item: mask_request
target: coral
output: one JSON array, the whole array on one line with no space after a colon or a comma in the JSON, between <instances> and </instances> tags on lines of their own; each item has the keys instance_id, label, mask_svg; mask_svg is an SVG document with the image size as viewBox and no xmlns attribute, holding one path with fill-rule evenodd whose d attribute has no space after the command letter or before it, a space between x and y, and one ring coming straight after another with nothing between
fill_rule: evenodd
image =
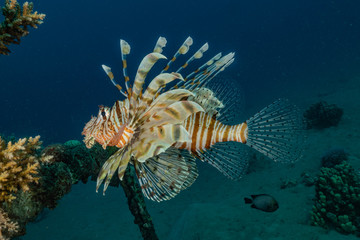
<instances>
[{"instance_id":1,"label":"coral","mask_svg":"<svg viewBox=\"0 0 360 240\"><path fill-rule=\"evenodd\" d=\"M6 237L12 237L26 234L26 226L27 222L35 220L38 215L43 211L45 207L52 209L56 207L59 200L67 193L71 190L72 184L76 184L80 180L85 183L90 177L95 180L102 164L116 151L116 147L110 147L105 151L98 143L89 151L84 144L78 141L74 140L69 141L64 144L56 144L48 146L42 150L41 155L36 151L40 148L41 143L38 137L26 139L20 139L14 143L10 141L7 143L0 137L0 187L2 200L1 207L8 213L5 215L6 221L0 221L0 227L4 232ZM146 209L145 201L138 183L135 179L133 169L128 167L121 185L124 189L130 209L135 218L135 222L139 225L140 230L145 239L157 239L153 224L150 216ZM109 185L116 186L120 186L119 178L114 178ZM10 233L10 226L16 226L16 233ZM17 221L15 225L10 221Z\"/></svg>"},{"instance_id":2,"label":"coral","mask_svg":"<svg viewBox=\"0 0 360 240\"><path fill-rule=\"evenodd\" d=\"M303 173L302 171L301 177L301 181L304 185L309 187L314 185L316 183L317 179L317 177L313 177L309 172L304 171Z\"/></svg>"},{"instance_id":3,"label":"coral","mask_svg":"<svg viewBox=\"0 0 360 240\"><path fill-rule=\"evenodd\" d=\"M336 104L328 104L328 103L324 101L320 101L320 102L314 104L310 106L308 110L305 111L304 116L307 128L308 129L314 128L318 129L322 129L327 128L333 126L337 126L342 117L343 113L343 110L335 105Z\"/></svg>"},{"instance_id":4,"label":"coral","mask_svg":"<svg viewBox=\"0 0 360 240\"><path fill-rule=\"evenodd\" d=\"M42 159L46 159L47 161L43 160L41 166L39 174L41 177L39 181L39 185L36 190L37 200L41 202L46 207L53 209L56 207L58 201L71 190L71 186L81 181L85 184L90 176L93 178L97 175L101 165L94 159L102 159L101 155L105 153L105 157L109 157L103 149L102 152L92 152L87 149L84 144L76 140L71 140L63 144L55 144L47 146L42 152Z\"/></svg>"},{"instance_id":5,"label":"coral","mask_svg":"<svg viewBox=\"0 0 360 240\"><path fill-rule=\"evenodd\" d=\"M57 205L58 201L66 194L71 191L72 181L72 175L69 167L65 163L61 162L53 162L55 163L42 165L39 174L42 176L39 181L39 185L36 190L36 200L40 202L45 207L50 209L54 209Z\"/></svg>"},{"instance_id":6,"label":"coral","mask_svg":"<svg viewBox=\"0 0 360 240\"><path fill-rule=\"evenodd\" d=\"M344 161L340 164L336 165L332 168L323 167L319 176L319 178L316 184L316 199L311 214L311 224L317 226L328 228L332 227L342 233L353 233L360 234L360 185L359 178L355 171L347 162Z\"/></svg>"},{"instance_id":7,"label":"coral","mask_svg":"<svg viewBox=\"0 0 360 240\"><path fill-rule=\"evenodd\" d=\"M62 161L67 164L71 171L72 172L73 184L75 184L79 181L86 183L89 177L90 176L98 173L98 171L94 172L97 167L96 163L93 156L91 155L86 147L82 142L75 140L69 140L64 145L66 148L66 153L70 156Z\"/></svg>"},{"instance_id":8,"label":"coral","mask_svg":"<svg viewBox=\"0 0 360 240\"><path fill-rule=\"evenodd\" d=\"M10 141L6 143L0 136L0 202L9 202L15 199L15 194L18 190L29 191L29 183L37 182L39 178L34 176L37 174L39 165L40 158L38 158L35 151L41 147L41 141L39 141L40 136L33 138L23 138L14 143Z\"/></svg>"},{"instance_id":9,"label":"coral","mask_svg":"<svg viewBox=\"0 0 360 240\"><path fill-rule=\"evenodd\" d=\"M4 206L11 217L15 216L19 219L23 220L24 221L28 221L35 220L35 219L37 215L42 209L40 204L36 199L36 193L33 191L20 191L16 194L17 196L15 200L14 200L10 203L5 203Z\"/></svg>"},{"instance_id":10,"label":"coral","mask_svg":"<svg viewBox=\"0 0 360 240\"><path fill-rule=\"evenodd\" d=\"M14 166L17 171L17 175L21 174L21 169L28 170L22 166L18 169L16 168L20 163L24 163L26 168L28 166L34 171L30 175L34 181L30 181L25 184L11 188L14 192L2 191L3 196L9 196L7 201L3 200L1 204L3 209L7 212L10 218L18 223L19 228L15 235L20 236L26 233L26 224L30 221L34 221L39 214L43 211L45 207L52 209L56 207L59 200L67 193L71 190L71 186L80 180L86 182L89 177L95 174L94 169L99 170L100 166L95 162L94 158L86 148L84 144L78 141L70 141L65 144L56 144L48 146L39 153L40 144L39 137L34 138L21 139L14 143L1 140L0 157L0 166L7 165ZM6 184L14 183L15 179L25 181L31 178L28 176L18 176L11 180L4 179L0 182L1 186L6 187ZM0 174L0 177L10 177L5 172ZM14 163L8 164L10 158ZM14 159L19 160L19 164ZM33 176L36 172L37 176ZM31 161L34 162L33 166Z\"/></svg>"},{"instance_id":11,"label":"coral","mask_svg":"<svg viewBox=\"0 0 360 240\"><path fill-rule=\"evenodd\" d=\"M39 213L42 211L43 207L39 201L36 201L36 194L33 189L30 185L30 191L25 192L21 190L16 193L16 198L10 203L7 202L3 203L3 209L7 212L9 216L12 220L17 222L19 227L15 235L17 236L26 234L26 223L30 221L34 221Z\"/></svg>"},{"instance_id":12,"label":"coral","mask_svg":"<svg viewBox=\"0 0 360 240\"><path fill-rule=\"evenodd\" d=\"M95 160L95 159L82 142L75 140L71 140L62 145L58 144L51 145L45 148L42 152L42 158L49 158L51 163L58 162L64 162L71 172L72 184L76 184L80 180L84 183L86 183L89 177L97 173L99 169L98 165Z\"/></svg>"},{"instance_id":13,"label":"coral","mask_svg":"<svg viewBox=\"0 0 360 240\"><path fill-rule=\"evenodd\" d=\"M17 232L19 227L18 224L10 220L7 214L4 210L0 208L0 240L4 240L9 238L7 237L10 236L14 233Z\"/></svg>"},{"instance_id":14,"label":"coral","mask_svg":"<svg viewBox=\"0 0 360 240\"><path fill-rule=\"evenodd\" d=\"M3 229L6 237L12 237L26 234L26 224L30 221L34 221L39 214L43 211L45 207L52 209L56 207L59 200L67 193L71 190L71 186L79 181L86 182L90 178L95 179L101 166L117 148L110 148L105 151L97 144L93 149L88 150L83 143L75 140L68 141L64 144L56 144L48 146L40 152L41 142L38 136L34 138L4 141L5 137L0 137L0 207L8 214L5 216L12 220L6 222L17 221L17 231L11 234L5 227L5 225L0 225L2 231ZM119 186L119 180L110 184L114 186Z\"/></svg>"},{"instance_id":15,"label":"coral","mask_svg":"<svg viewBox=\"0 0 360 240\"><path fill-rule=\"evenodd\" d=\"M30 26L37 29L37 25L42 24L46 14L38 14L37 11L33 12L33 3L25 2L21 8L19 4L16 0L6 0L5 5L2 9L2 12L5 18L4 22L1 23L0 28L0 54L9 55L10 51L7 47L11 44L19 44L21 38L29 34L28 27Z\"/></svg>"},{"instance_id":16,"label":"coral","mask_svg":"<svg viewBox=\"0 0 360 240\"><path fill-rule=\"evenodd\" d=\"M333 148L324 153L321 159L322 168L323 167L331 168L334 167L336 165L348 160L348 154L344 149L340 148Z\"/></svg>"},{"instance_id":17,"label":"coral","mask_svg":"<svg viewBox=\"0 0 360 240\"><path fill-rule=\"evenodd\" d=\"M56 162L62 162L64 158L70 157L65 153L66 151L65 146L61 144L53 144L44 148L41 153L42 158L47 160L48 161L43 161L44 165L52 164Z\"/></svg>"},{"instance_id":18,"label":"coral","mask_svg":"<svg viewBox=\"0 0 360 240\"><path fill-rule=\"evenodd\" d=\"M50 145L43 149L41 155L42 160L39 172L40 179L37 188L33 190L36 194L35 200L40 202L44 206L53 209L57 206L58 201L71 190L71 186L81 181L86 184L90 176L92 180L96 180L100 167L113 153L117 149L109 147L106 151L98 144L97 144L90 150L85 147L84 143L76 140L70 140L63 144L56 144ZM110 184L112 186L119 186L119 180L115 177Z\"/></svg>"}]
</instances>

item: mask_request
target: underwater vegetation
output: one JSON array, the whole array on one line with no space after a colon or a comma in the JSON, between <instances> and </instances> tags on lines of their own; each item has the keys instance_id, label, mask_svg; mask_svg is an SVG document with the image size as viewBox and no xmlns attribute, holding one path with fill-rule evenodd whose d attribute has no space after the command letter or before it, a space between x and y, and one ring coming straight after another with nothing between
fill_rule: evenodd
<instances>
[{"instance_id":1,"label":"underwater vegetation","mask_svg":"<svg viewBox=\"0 0 360 240\"><path fill-rule=\"evenodd\" d=\"M39 14L37 11L33 12L33 3L25 2L22 7L18 4L17 0L6 0L5 5L2 9L2 13L5 19L0 25L0 54L7 55L11 52L8 48L9 45L14 44L20 44L21 38L29 34L28 30L29 26L36 28L43 23L43 19L45 18L45 14Z\"/></svg>"},{"instance_id":2,"label":"underwater vegetation","mask_svg":"<svg viewBox=\"0 0 360 240\"><path fill-rule=\"evenodd\" d=\"M38 182L39 177L34 176L37 174L39 166L39 160L34 154L39 147L40 149L41 141L39 141L40 136L33 138L31 137L27 139L25 138L20 139L16 142L5 142L0 136L0 202L10 202L16 198L15 195L19 190L28 191L29 189L29 184L33 182Z\"/></svg>"},{"instance_id":3,"label":"underwater vegetation","mask_svg":"<svg viewBox=\"0 0 360 240\"><path fill-rule=\"evenodd\" d=\"M64 151L50 151L51 147L46 148L47 151L40 152L41 146L40 136L24 138L15 141L8 141L0 137L0 205L3 218L2 226L0 231L7 237L15 236L25 234L25 226L28 221L35 220L36 216L42 211L44 207L55 208L57 201L65 194L70 191L71 184L77 181L72 178L78 177L75 170L73 174L65 163L61 162L54 162L59 160L60 156L69 161L75 162L76 158L71 158L65 154L71 154L70 150L63 148ZM81 156L81 161L87 165L86 156ZM12 223L16 224L17 228L11 228Z\"/></svg>"},{"instance_id":4,"label":"underwater vegetation","mask_svg":"<svg viewBox=\"0 0 360 240\"><path fill-rule=\"evenodd\" d=\"M348 162L348 158L349 154L342 148L332 148L325 152L321 158L321 168L318 176L315 180L315 184L316 194L315 201L310 214L310 221L311 225L318 226L328 229L332 228L343 234L348 234L352 233L358 235L360 234L360 181L359 176ZM305 120L307 129L321 129L328 128L332 126L337 126L341 119L343 114L343 110L334 104L329 104L323 100L310 106L304 113Z\"/></svg>"},{"instance_id":5,"label":"underwater vegetation","mask_svg":"<svg viewBox=\"0 0 360 240\"><path fill-rule=\"evenodd\" d=\"M0 228L1 235L8 234L16 234L18 227L14 228L17 221L9 220L8 214L3 210L9 206L13 206L15 201L19 201L19 195L20 195L29 191L32 183L37 183L39 179L37 176L41 159L35 154L41 145L41 141L39 141L40 136L33 138L22 138L15 142L7 142L0 137L0 187L1 219ZM10 216L12 220L14 217Z\"/></svg>"},{"instance_id":6,"label":"underwater vegetation","mask_svg":"<svg viewBox=\"0 0 360 240\"><path fill-rule=\"evenodd\" d=\"M81 181L85 184L89 178L95 181L101 166L114 152L114 148L103 149L99 144L95 144L92 149L87 149L83 142L75 140L70 140L63 144L54 144L41 149L40 135L34 138L23 138L16 141L12 140L4 140L6 137L0 138L0 191L1 195L0 204L0 240L23 235L26 233L26 224L30 221L34 221L45 208L54 209L57 205L59 200L71 190L72 185ZM129 207L135 218L135 223L138 224L143 235L148 239L156 239L155 233L151 218L147 211L141 189L131 173L131 169L128 169L121 184L118 179L113 179L109 185L114 186L122 186L128 199Z\"/></svg>"},{"instance_id":7,"label":"underwater vegetation","mask_svg":"<svg viewBox=\"0 0 360 240\"><path fill-rule=\"evenodd\" d=\"M46 163L42 164L38 174L42 177L39 180L39 185L36 190L38 194L37 199L46 207L53 209L57 206L57 202L66 194L71 191L71 186L79 182L86 183L90 177L94 182L100 169L100 167L110 155L112 153L112 149L104 150L97 144L89 151L82 142L75 140L70 140L62 144L53 144L48 146L43 149L41 155L51 159ZM112 186L119 186L119 181L116 179L109 184Z\"/></svg>"},{"instance_id":8,"label":"underwater vegetation","mask_svg":"<svg viewBox=\"0 0 360 240\"><path fill-rule=\"evenodd\" d=\"M328 128L332 126L337 126L341 119L343 114L343 109L340 108L334 104L328 104L328 103L324 101L320 101L320 102L313 104L305 111L304 116L306 124L307 129L315 128L316 129L321 129Z\"/></svg>"},{"instance_id":9,"label":"underwater vegetation","mask_svg":"<svg viewBox=\"0 0 360 240\"><path fill-rule=\"evenodd\" d=\"M3 235L11 235L12 233L17 232L19 227L17 223L12 221L8 216L9 215L0 208L0 239L2 240L9 239Z\"/></svg>"},{"instance_id":10,"label":"underwater vegetation","mask_svg":"<svg viewBox=\"0 0 360 240\"><path fill-rule=\"evenodd\" d=\"M311 212L310 223L315 226L320 226L324 228L334 228L339 232L347 234L351 233L359 235L360 233L360 180L353 167L345 161L343 161L331 167L322 167L316 183L316 200ZM344 155L335 152L334 158L338 155L339 159L343 159ZM334 162L332 159L331 161L332 165Z\"/></svg>"}]
</instances>

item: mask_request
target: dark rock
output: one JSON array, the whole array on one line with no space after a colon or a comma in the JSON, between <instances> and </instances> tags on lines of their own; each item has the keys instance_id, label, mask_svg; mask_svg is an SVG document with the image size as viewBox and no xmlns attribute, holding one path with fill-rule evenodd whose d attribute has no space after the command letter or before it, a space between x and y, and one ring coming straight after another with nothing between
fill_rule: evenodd
<instances>
[{"instance_id":1,"label":"dark rock","mask_svg":"<svg viewBox=\"0 0 360 240\"><path fill-rule=\"evenodd\" d=\"M315 128L316 129L321 129L328 128L332 126L337 126L341 119L343 114L343 109L342 109L338 107L334 104L329 104L324 101L322 101L311 105L309 109L305 111L304 116L306 124L307 129Z\"/></svg>"},{"instance_id":2,"label":"dark rock","mask_svg":"<svg viewBox=\"0 0 360 240\"><path fill-rule=\"evenodd\" d=\"M340 148L334 148L329 150L325 153L324 153L321 159L321 163L322 167L332 168L333 167L343 162L348 160L348 153L346 153L344 149Z\"/></svg>"}]
</instances>

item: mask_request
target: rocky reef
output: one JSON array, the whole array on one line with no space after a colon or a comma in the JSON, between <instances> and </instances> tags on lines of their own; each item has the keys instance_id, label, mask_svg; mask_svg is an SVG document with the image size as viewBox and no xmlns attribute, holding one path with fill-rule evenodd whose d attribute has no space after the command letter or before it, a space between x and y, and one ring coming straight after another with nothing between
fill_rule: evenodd
<instances>
[{"instance_id":1,"label":"rocky reef","mask_svg":"<svg viewBox=\"0 0 360 240\"><path fill-rule=\"evenodd\" d=\"M71 140L63 144L56 144L50 145L42 149L41 145L40 136L33 138L24 138L17 140L4 140L5 138L0 138L0 167L1 171L0 178L0 239L7 239L26 234L26 226L27 222L36 220L37 216L46 208L53 209L57 206L59 200L71 190L72 185L80 181L85 183L90 179L96 181L98 172L103 164L116 150L113 146L105 150L98 144L88 150L82 142L75 140ZM157 239L152 221L150 216L146 209L144 198L141 192L141 189L134 177L134 173L129 166L121 184L118 178L113 178L109 185L114 186L122 186L128 199L129 208L135 218L135 222L139 227L144 239Z\"/></svg>"},{"instance_id":2,"label":"rocky reef","mask_svg":"<svg viewBox=\"0 0 360 240\"><path fill-rule=\"evenodd\" d=\"M311 212L311 224L315 226L320 226L326 228L333 228L342 233L348 234L352 233L360 236L360 180L353 167L345 161L344 161L332 167L322 167L316 186L316 197L314 205Z\"/></svg>"},{"instance_id":3,"label":"rocky reef","mask_svg":"<svg viewBox=\"0 0 360 240\"><path fill-rule=\"evenodd\" d=\"M334 104L328 104L328 103L324 101L320 101L320 102L313 104L304 112L304 116L307 129L315 128L316 129L321 129L328 128L332 126L337 126L341 119L343 114L343 110Z\"/></svg>"},{"instance_id":4,"label":"rocky reef","mask_svg":"<svg viewBox=\"0 0 360 240\"><path fill-rule=\"evenodd\" d=\"M99 168L90 152L86 148L83 143L76 141L69 141L63 145L61 144L50 145L41 151L41 145L40 136L33 138L23 138L16 141L7 141L0 137L0 209L2 218L0 231L3 239L25 234L25 227L27 222L35 220L38 214L46 207L52 209L56 207L57 203L64 195L70 191L72 185L80 181L86 182L89 177L96 174Z\"/></svg>"},{"instance_id":5,"label":"rocky reef","mask_svg":"<svg viewBox=\"0 0 360 240\"><path fill-rule=\"evenodd\" d=\"M25 2L22 7L18 4L17 0L6 0L5 5L2 9L2 13L5 19L0 25L0 54L5 55L9 55L10 51L8 48L9 45L14 44L20 44L21 38L29 34L29 26L36 28L43 23L43 19L45 18L45 14L40 14L36 12L38 11L33 12L33 3Z\"/></svg>"}]
</instances>

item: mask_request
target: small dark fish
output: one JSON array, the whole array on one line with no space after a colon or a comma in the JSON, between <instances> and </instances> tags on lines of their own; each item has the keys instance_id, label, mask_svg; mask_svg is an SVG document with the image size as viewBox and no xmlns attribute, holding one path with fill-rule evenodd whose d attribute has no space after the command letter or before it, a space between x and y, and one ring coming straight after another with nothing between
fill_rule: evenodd
<instances>
[{"instance_id":1,"label":"small dark fish","mask_svg":"<svg viewBox=\"0 0 360 240\"><path fill-rule=\"evenodd\" d=\"M278 203L275 198L267 194L260 194L258 195L251 195L251 199L245 197L244 199L246 204L252 204L251 207L254 208L261 210L265 212L272 212L276 211L279 207Z\"/></svg>"}]
</instances>

